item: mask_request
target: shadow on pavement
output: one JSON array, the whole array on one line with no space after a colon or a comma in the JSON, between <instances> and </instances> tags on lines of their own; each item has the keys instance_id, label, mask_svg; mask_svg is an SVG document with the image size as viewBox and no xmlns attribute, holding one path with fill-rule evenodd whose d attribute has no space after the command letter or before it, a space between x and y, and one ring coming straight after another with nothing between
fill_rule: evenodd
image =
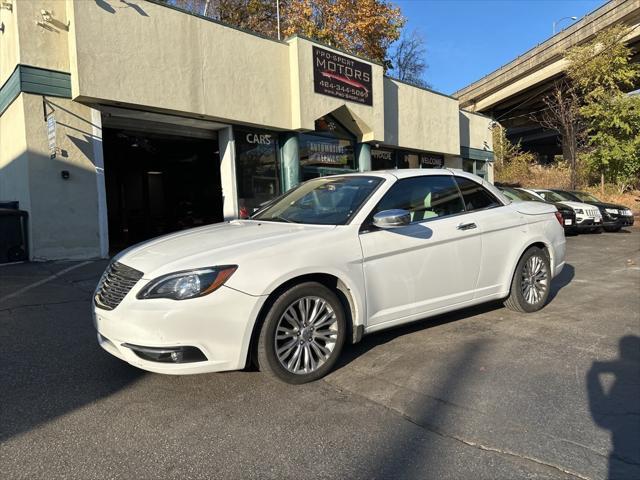
<instances>
[{"instance_id":1,"label":"shadow on pavement","mask_svg":"<svg viewBox=\"0 0 640 480\"><path fill-rule=\"evenodd\" d=\"M586 377L589 402L592 418L598 426L611 432L612 446L609 457L609 480L636 479L640 478L640 336L628 335L621 338L619 344L619 358L612 361L594 361Z\"/></svg>"},{"instance_id":2,"label":"shadow on pavement","mask_svg":"<svg viewBox=\"0 0 640 480\"><path fill-rule=\"evenodd\" d=\"M551 284L551 288L547 304L553 300L562 288L570 284L575 276L575 268L570 264L566 263L562 271L558 276L554 278Z\"/></svg>"},{"instance_id":3,"label":"shadow on pavement","mask_svg":"<svg viewBox=\"0 0 640 480\"><path fill-rule=\"evenodd\" d=\"M423 320L419 320L403 325L371 334L366 336L358 343L354 345L345 345L345 348L340 357L334 370L337 370L344 367L373 348L391 341L398 337L410 334L419 331L432 328L466 318L490 312L499 309L504 308L501 302L489 302L489 303L467 308L457 311L428 318Z\"/></svg>"},{"instance_id":4,"label":"shadow on pavement","mask_svg":"<svg viewBox=\"0 0 640 480\"><path fill-rule=\"evenodd\" d=\"M90 304L88 298L77 301L31 307L18 307L11 310L0 311L0 442L119 391L140 378L144 373L103 352L97 344L95 331L91 322Z\"/></svg>"}]
</instances>

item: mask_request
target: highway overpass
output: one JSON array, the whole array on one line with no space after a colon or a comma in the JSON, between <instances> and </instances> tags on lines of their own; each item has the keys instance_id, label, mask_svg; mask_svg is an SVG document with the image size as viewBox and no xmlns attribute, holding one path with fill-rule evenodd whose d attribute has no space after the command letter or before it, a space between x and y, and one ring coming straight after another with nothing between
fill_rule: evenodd
<instances>
[{"instance_id":1,"label":"highway overpass","mask_svg":"<svg viewBox=\"0 0 640 480\"><path fill-rule=\"evenodd\" d=\"M462 108L490 116L507 128L508 137L513 141L521 140L523 148L537 153L542 161L549 160L561 152L556 132L544 130L531 119L531 114L544 108L542 100L551 90L555 81L563 76L566 65L564 54L569 48L590 40L599 32L616 24L623 23L632 28L627 40L635 52L634 61L640 61L640 0L611 0L560 32L477 81L453 94L459 101Z\"/></svg>"}]
</instances>

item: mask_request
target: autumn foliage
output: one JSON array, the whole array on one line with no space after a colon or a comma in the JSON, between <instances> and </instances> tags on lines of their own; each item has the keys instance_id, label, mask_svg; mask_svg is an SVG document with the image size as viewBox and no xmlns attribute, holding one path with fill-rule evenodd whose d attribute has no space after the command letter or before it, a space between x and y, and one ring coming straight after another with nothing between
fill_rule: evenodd
<instances>
[{"instance_id":1,"label":"autumn foliage","mask_svg":"<svg viewBox=\"0 0 640 480\"><path fill-rule=\"evenodd\" d=\"M280 0L280 29L282 39L297 34L370 59L382 63L386 60L388 47L399 38L405 20L399 8L385 0ZM276 7L276 2L271 0L185 0L166 0L168 3L192 12L206 15L234 26L274 38L278 37Z\"/></svg>"}]
</instances>

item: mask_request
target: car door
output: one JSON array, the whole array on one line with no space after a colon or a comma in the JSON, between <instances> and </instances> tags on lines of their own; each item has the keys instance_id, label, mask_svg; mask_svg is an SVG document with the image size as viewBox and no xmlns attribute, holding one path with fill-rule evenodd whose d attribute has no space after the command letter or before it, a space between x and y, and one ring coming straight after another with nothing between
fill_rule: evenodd
<instances>
[{"instance_id":1,"label":"car door","mask_svg":"<svg viewBox=\"0 0 640 480\"><path fill-rule=\"evenodd\" d=\"M492 295L503 291L509 286L504 284L515 265L514 263L526 238L527 232L527 225L524 216L509 206L504 204L492 193L481 184L471 179L455 175L454 177L463 197L466 211L473 214L476 223L481 232L482 250L481 270L478 279L475 298L479 298Z\"/></svg>"},{"instance_id":2,"label":"car door","mask_svg":"<svg viewBox=\"0 0 640 480\"><path fill-rule=\"evenodd\" d=\"M409 225L391 229L378 229L365 221L359 236L363 254L363 264L366 292L368 327L417 318L422 314L449 307L472 299L479 271L481 254L481 240L472 214L465 214L462 198L452 176L444 174L419 176L398 180L388 191L371 213L370 221L374 214L384 210L403 209L411 212L412 220Z\"/></svg>"}]
</instances>

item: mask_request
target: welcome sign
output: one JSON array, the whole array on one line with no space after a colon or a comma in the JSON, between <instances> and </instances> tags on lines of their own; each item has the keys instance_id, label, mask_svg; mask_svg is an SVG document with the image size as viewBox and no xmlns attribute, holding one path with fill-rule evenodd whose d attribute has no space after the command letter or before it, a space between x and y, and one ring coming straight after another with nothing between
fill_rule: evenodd
<instances>
[{"instance_id":1,"label":"welcome sign","mask_svg":"<svg viewBox=\"0 0 640 480\"><path fill-rule=\"evenodd\" d=\"M340 54L313 46L314 92L350 101L372 106L372 69L370 64L358 61Z\"/></svg>"}]
</instances>

